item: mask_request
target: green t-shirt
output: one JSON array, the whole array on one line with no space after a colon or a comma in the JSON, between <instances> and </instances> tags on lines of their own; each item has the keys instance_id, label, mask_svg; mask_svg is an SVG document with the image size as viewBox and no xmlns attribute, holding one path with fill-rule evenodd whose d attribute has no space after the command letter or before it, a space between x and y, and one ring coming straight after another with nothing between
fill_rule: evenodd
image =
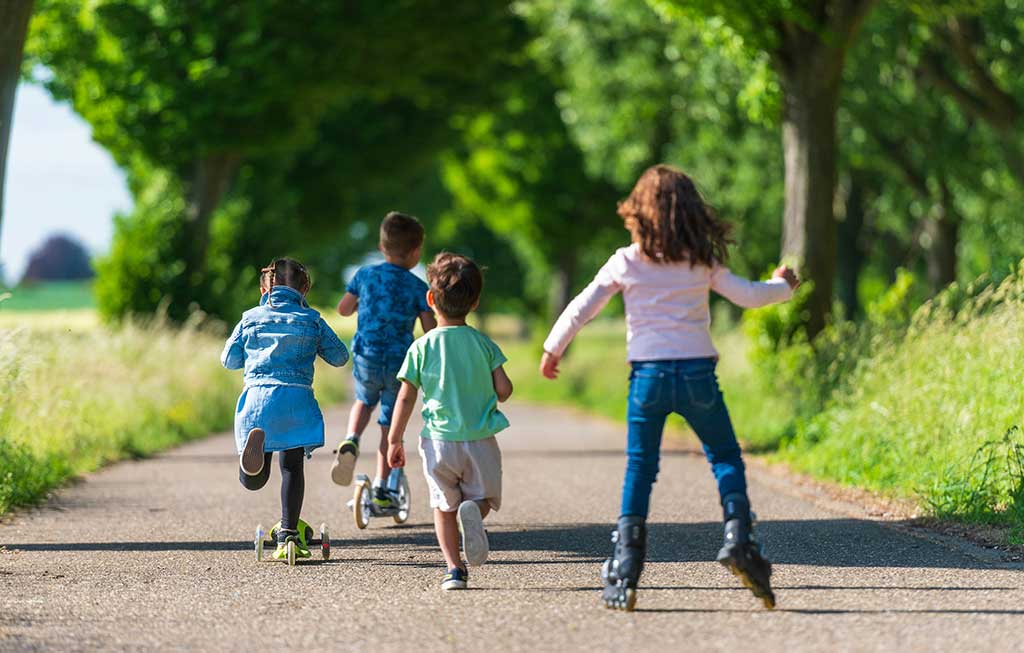
<instances>
[{"instance_id":1,"label":"green t-shirt","mask_svg":"<svg viewBox=\"0 0 1024 653\"><path fill-rule=\"evenodd\" d=\"M508 420L497 408L498 401L493 385L492 372L506 362L506 358L497 345L487 337L469 326L436 327L415 341L408 350L398 378L420 388L423 393L423 407L422 414L425 424L422 434L423 438L454 441L469 441L487 438L509 426Z\"/></svg>"}]
</instances>

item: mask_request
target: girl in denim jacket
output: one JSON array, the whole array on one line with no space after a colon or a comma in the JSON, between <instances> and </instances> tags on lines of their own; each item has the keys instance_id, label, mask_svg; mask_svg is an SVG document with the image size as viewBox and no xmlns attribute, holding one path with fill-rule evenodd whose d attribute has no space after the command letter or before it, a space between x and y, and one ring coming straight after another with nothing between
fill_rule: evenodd
<instances>
[{"instance_id":1,"label":"girl in denim jacket","mask_svg":"<svg viewBox=\"0 0 1024 653\"><path fill-rule=\"evenodd\" d=\"M235 416L235 439L240 458L239 480L247 490L260 490L269 480L272 452L278 452L282 479L282 514L280 526L276 533L278 545L274 557L280 559L286 555L287 541L295 541L298 557L309 557L306 534L299 532L299 518L304 492L303 460L312 450L324 445L324 426L323 417L312 390L315 360L318 355L335 368L344 365L349 357L346 347L316 311L310 308L304 298L312 283L304 266L291 259L281 257L260 272L261 299L258 306L245 312L226 343L220 360L227 369L244 369L245 386L238 401Z\"/></svg>"},{"instance_id":2,"label":"girl in denim jacket","mask_svg":"<svg viewBox=\"0 0 1024 653\"><path fill-rule=\"evenodd\" d=\"M725 266L730 226L717 218L685 174L664 164L646 170L618 211L632 237L633 245L616 251L593 280L565 309L545 342L540 372L551 380L557 377L559 359L577 332L598 313L613 295L623 292L626 312L628 355L632 367L628 407L627 464L620 517L613 536L614 552L603 568L604 600L609 608L632 610L646 553L646 524L651 490L659 468L659 453L665 419L673 412L683 415L700 439L718 486L725 522L725 540L717 558L770 607L775 604L770 585L771 566L751 536L751 514L741 452L714 372L718 357L710 338L709 290L713 290L741 307L756 307L789 299L798 281L791 269L780 265L769 282L759 283L736 277Z\"/></svg>"}]
</instances>

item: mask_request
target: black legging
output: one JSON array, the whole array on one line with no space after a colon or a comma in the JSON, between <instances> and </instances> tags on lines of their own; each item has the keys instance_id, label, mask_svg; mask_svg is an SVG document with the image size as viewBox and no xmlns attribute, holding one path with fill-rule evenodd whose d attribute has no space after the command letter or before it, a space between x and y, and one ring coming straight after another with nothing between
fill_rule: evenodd
<instances>
[{"instance_id":1,"label":"black legging","mask_svg":"<svg viewBox=\"0 0 1024 653\"><path fill-rule=\"evenodd\" d=\"M304 448L294 448L279 453L279 461L282 475L281 496L282 515L281 520L282 530L297 530L298 522L304 495ZM264 487L269 479L273 452L265 452L263 470L257 476L249 476L239 469L239 480L246 489L255 491Z\"/></svg>"}]
</instances>

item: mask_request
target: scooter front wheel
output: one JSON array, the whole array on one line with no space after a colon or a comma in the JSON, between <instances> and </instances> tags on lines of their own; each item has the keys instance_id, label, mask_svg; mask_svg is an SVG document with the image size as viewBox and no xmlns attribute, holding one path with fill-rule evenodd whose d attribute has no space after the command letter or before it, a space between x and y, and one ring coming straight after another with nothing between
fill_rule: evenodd
<instances>
[{"instance_id":1,"label":"scooter front wheel","mask_svg":"<svg viewBox=\"0 0 1024 653\"><path fill-rule=\"evenodd\" d=\"M355 486L354 492L352 509L355 523L360 530L364 529L368 526L371 515L370 509L371 493L370 485L368 481L363 481Z\"/></svg>"}]
</instances>

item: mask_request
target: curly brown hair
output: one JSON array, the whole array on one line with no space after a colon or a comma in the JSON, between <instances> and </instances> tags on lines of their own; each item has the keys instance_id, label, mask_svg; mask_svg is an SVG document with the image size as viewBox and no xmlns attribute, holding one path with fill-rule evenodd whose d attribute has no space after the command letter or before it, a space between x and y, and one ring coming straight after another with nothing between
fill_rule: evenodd
<instances>
[{"instance_id":1,"label":"curly brown hair","mask_svg":"<svg viewBox=\"0 0 1024 653\"><path fill-rule=\"evenodd\" d=\"M669 165L659 164L647 169L640 177L630 195L620 203L617 211L643 253L653 262L662 263L689 261L691 267L699 263L710 267L717 263L725 263L728 256L728 245L733 242L730 237L731 225L717 217L712 207L706 203L693 182L685 173Z\"/></svg>"},{"instance_id":2,"label":"curly brown hair","mask_svg":"<svg viewBox=\"0 0 1024 653\"><path fill-rule=\"evenodd\" d=\"M427 269L427 277L436 308L445 317L457 319L465 317L476 305L481 295L483 287L483 278L481 269L476 263L467 257L448 252L439 252Z\"/></svg>"}]
</instances>

